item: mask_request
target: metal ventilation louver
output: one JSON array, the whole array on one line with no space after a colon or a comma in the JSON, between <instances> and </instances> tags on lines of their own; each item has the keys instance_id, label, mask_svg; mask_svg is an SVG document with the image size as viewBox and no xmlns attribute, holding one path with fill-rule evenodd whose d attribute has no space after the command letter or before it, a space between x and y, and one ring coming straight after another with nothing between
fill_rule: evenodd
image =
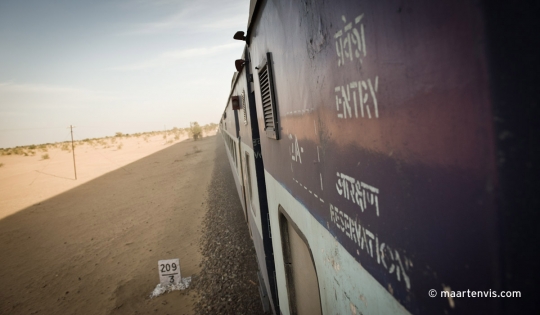
<instances>
[{"instance_id":1,"label":"metal ventilation louver","mask_svg":"<svg viewBox=\"0 0 540 315\"><path fill-rule=\"evenodd\" d=\"M264 123L266 135L271 138L278 140L279 138L277 117L275 99L275 95L273 83L273 77L271 53L267 53L267 59L266 64L260 68L258 75L259 77L260 91L261 95L264 118Z\"/></svg>"}]
</instances>

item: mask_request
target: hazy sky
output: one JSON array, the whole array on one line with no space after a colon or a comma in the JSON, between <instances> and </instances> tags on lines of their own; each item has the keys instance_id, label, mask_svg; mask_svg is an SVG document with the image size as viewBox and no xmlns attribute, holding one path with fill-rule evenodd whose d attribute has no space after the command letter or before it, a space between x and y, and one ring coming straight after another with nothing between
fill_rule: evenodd
<instances>
[{"instance_id":1,"label":"hazy sky","mask_svg":"<svg viewBox=\"0 0 540 315\"><path fill-rule=\"evenodd\" d=\"M176 127L187 127L190 121L197 121L202 124L218 121L227 100L234 68L234 60L241 57L244 42L231 39L236 30L246 30L250 0L176 1L172 0L46 1L0 0L0 147L6 147L69 140L69 124L75 125L74 136L79 139L112 135L116 132L130 133Z\"/></svg>"}]
</instances>

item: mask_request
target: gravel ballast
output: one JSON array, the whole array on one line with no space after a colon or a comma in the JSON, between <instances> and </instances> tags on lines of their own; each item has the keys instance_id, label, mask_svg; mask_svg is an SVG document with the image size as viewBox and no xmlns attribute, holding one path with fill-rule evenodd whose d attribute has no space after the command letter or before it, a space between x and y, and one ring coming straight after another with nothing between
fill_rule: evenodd
<instances>
[{"instance_id":1,"label":"gravel ballast","mask_svg":"<svg viewBox=\"0 0 540 315\"><path fill-rule=\"evenodd\" d=\"M197 314L264 314L258 288L256 253L247 226L226 152L222 138L219 134L216 138L216 157L211 182L208 187L207 198L207 211L203 223L203 234L200 244L203 260L200 273L193 282L193 287L199 295L199 300L195 307Z\"/></svg>"}]
</instances>

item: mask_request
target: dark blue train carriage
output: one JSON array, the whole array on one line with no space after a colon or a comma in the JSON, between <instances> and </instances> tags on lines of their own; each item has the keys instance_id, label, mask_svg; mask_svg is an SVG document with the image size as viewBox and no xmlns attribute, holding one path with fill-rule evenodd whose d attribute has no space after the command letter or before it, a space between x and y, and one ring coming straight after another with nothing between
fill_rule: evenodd
<instances>
[{"instance_id":1,"label":"dark blue train carriage","mask_svg":"<svg viewBox=\"0 0 540 315\"><path fill-rule=\"evenodd\" d=\"M508 314L531 311L538 276L532 254L538 250L538 195L534 190L538 176L538 94L533 87L538 74L538 37L531 30L539 29L533 13L537 5L524 3L512 5L497 1L272 1L251 1L247 33L239 32L234 37L247 43L241 59L237 60L230 96L220 124L243 208L257 252L263 300L274 314Z\"/></svg>"}]
</instances>

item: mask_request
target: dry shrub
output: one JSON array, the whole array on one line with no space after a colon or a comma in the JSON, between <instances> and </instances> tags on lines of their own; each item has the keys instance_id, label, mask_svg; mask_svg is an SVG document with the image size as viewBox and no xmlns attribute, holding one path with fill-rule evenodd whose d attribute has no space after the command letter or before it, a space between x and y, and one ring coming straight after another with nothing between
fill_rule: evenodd
<instances>
[{"instance_id":1,"label":"dry shrub","mask_svg":"<svg viewBox=\"0 0 540 315\"><path fill-rule=\"evenodd\" d=\"M193 137L194 140L199 140L197 139L202 138L202 129L198 123L199 122L190 122L190 126L188 132L190 137Z\"/></svg>"}]
</instances>

